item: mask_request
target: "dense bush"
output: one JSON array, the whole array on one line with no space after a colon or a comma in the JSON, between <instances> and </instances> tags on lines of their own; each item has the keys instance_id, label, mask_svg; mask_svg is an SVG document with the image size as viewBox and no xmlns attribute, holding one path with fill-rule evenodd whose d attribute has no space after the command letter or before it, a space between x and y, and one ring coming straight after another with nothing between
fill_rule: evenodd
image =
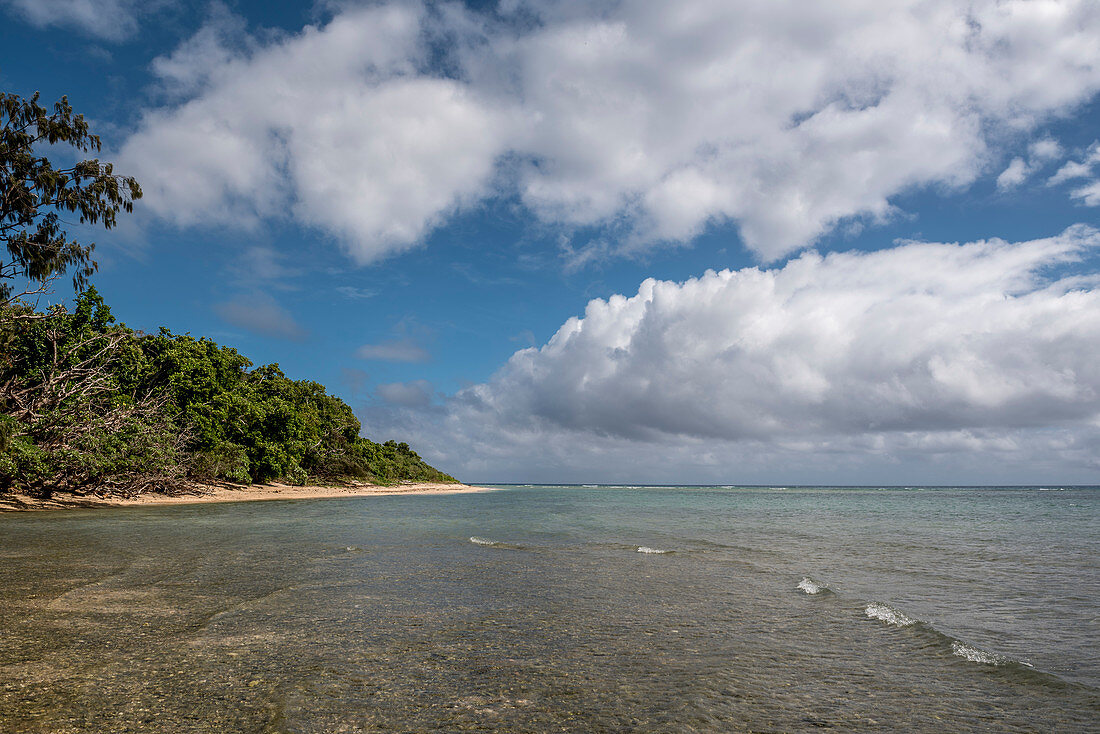
<instances>
[{"instance_id":1,"label":"dense bush","mask_svg":"<svg viewBox=\"0 0 1100 734\"><path fill-rule=\"evenodd\" d=\"M455 481L427 464L404 443L377 444L359 436L360 425L349 406L315 382L289 380L275 364L254 368L237 350L162 329L158 334L142 334L117 323L98 293L93 288L80 295L72 314L59 306L44 315L18 305L0 309L0 491L15 489L44 495L56 490L134 493L150 490L171 491L192 482L229 481L247 483L274 480L303 483L312 478L327 481L355 478L386 484L405 480Z\"/></svg>"}]
</instances>

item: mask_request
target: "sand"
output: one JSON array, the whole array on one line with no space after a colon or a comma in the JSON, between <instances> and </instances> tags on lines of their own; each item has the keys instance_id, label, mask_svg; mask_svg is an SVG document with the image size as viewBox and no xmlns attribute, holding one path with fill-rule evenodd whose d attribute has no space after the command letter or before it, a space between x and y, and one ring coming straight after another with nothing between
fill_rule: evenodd
<instances>
[{"instance_id":1,"label":"sand","mask_svg":"<svg viewBox=\"0 0 1100 734\"><path fill-rule=\"evenodd\" d=\"M16 494L0 495L0 512L9 511L171 505L223 502L361 497L400 494L448 494L491 491L489 488L450 483L410 483L388 486L355 483L347 486L295 486L271 483L246 486L240 485L196 486L192 493L175 496L148 493L132 498L107 498L60 493L47 500Z\"/></svg>"}]
</instances>

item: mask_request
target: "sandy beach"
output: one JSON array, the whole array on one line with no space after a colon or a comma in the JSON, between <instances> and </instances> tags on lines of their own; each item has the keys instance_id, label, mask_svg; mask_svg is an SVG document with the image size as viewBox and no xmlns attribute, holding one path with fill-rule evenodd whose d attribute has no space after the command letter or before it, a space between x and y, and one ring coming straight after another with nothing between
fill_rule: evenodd
<instances>
[{"instance_id":1,"label":"sandy beach","mask_svg":"<svg viewBox=\"0 0 1100 734\"><path fill-rule=\"evenodd\" d=\"M276 483L250 485L238 485L196 486L191 493L173 496L155 493L146 493L133 498L105 498L92 495L84 496L67 493L57 493L49 500L17 494L0 495L0 512L38 510L192 504L205 503L301 499L345 498L400 494L448 494L492 491L491 488L452 483L411 483L388 486L355 483L347 486L295 486Z\"/></svg>"}]
</instances>

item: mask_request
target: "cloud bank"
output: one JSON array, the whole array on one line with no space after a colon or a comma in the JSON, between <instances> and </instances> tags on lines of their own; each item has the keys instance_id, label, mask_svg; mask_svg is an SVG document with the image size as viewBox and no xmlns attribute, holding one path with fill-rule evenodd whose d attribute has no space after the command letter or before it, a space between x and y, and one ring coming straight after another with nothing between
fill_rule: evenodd
<instances>
[{"instance_id":1,"label":"cloud bank","mask_svg":"<svg viewBox=\"0 0 1100 734\"><path fill-rule=\"evenodd\" d=\"M369 433L407 436L433 460L472 480L560 479L563 469L580 481L676 480L734 482L791 474L802 464L819 473L802 479L819 483L823 472L843 481L898 469L897 481L931 481L937 460L952 468L948 476L1008 473L1023 482L1021 468L1040 476L1053 467L1095 477L1100 458L1100 276L1071 274L1100 247L1100 231L1079 225L1056 237L1017 243L992 240L959 245L912 242L876 252L806 253L781 268L710 272L682 283L646 279L635 294L590 301L583 316L569 319L544 346L517 351L489 382L461 390L440 407L366 409L363 422ZM923 475L904 476L919 462Z\"/></svg>"},{"instance_id":2,"label":"cloud bank","mask_svg":"<svg viewBox=\"0 0 1100 734\"><path fill-rule=\"evenodd\" d=\"M712 224L736 222L747 246L766 262L797 251L850 219L880 220L893 214L891 198L918 187L966 187L1004 157L1001 147L1092 98L1100 87L1100 6L1088 0L879 2L871 0L812 3L705 0L659 3L626 0L612 3L506 3L492 16L449 5L402 3L344 9L329 21L271 41L253 38L224 13L152 69L174 101L146 112L118 155L119 168L137 176L147 191L143 207L176 224L253 225L266 218L286 218L334 235L359 262L370 262L418 244L456 213L492 197L515 197L541 222L563 228L596 227L614 231L615 252L689 241ZM1000 182L1005 189L1023 180L1023 159Z\"/></svg>"}]
</instances>

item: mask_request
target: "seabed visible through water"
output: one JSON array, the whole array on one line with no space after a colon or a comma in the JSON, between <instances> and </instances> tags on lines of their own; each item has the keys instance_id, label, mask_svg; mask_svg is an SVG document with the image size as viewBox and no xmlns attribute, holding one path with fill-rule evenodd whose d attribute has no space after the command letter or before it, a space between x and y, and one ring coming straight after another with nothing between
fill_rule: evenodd
<instances>
[{"instance_id":1,"label":"seabed visible through water","mask_svg":"<svg viewBox=\"0 0 1100 734\"><path fill-rule=\"evenodd\" d=\"M893 490L860 489L524 487L501 492L435 497L384 497L9 514L0 517L0 732L707 731L1096 731L1100 723L1100 573L1100 490L1041 491L1037 488Z\"/></svg>"}]
</instances>

